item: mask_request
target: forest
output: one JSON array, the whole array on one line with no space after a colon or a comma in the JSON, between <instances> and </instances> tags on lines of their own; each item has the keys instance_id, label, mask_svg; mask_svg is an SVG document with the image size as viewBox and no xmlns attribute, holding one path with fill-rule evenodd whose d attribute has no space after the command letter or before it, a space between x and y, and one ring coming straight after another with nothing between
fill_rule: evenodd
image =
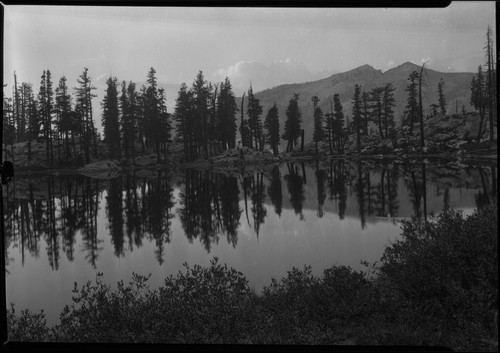
<instances>
[{"instance_id":1,"label":"forest","mask_svg":"<svg viewBox=\"0 0 500 353\"><path fill-rule=\"evenodd\" d=\"M201 159L208 160L226 150L245 147L258 151L269 150L278 156L281 139L286 142L285 153L304 149L304 131L301 126L304 113L298 103L299 94L294 94L290 99L285 112L279 112L275 104L265 113L251 86L238 105L229 78L219 83L208 82L200 70L191 86L181 85L173 112L167 112L165 90L159 87L155 69L151 67L147 75L147 84L139 87L133 82L120 81L115 77L108 77L102 104L102 137L93 114L96 94L88 68L79 76L76 86L71 93L66 77L61 77L55 87L50 70L43 70L37 95L31 83L19 83L15 72L11 98L3 94L3 148L4 160L16 161L15 145L21 143L26 146L27 167L41 165L46 168L81 167L97 160L117 160L125 164L135 164L136 156L154 153L157 164L168 163L174 150L182 153L182 161L189 162ZM349 143L355 152L361 152L364 137L369 135L381 141L390 141L395 148L409 145L421 152L427 152L424 126L427 120L437 116L447 117L447 101L443 91L446 82L440 79L437 89L438 95L431 107L424 107L422 98L427 87L425 62L418 71L412 71L406 82L407 105L402 116L396 117L394 113L394 88L391 83L365 91L359 84L355 85L351 112L344 112L338 93L334 92L328 113L323 111L318 105L320 98L312 96L314 127L312 138L316 154L344 154ZM486 130L491 144L496 138L496 76L492 31L488 25L485 48L485 65L480 65L470 84L470 103L479 117L479 126L473 137L479 144ZM284 126L280 126L279 113L287 115ZM37 151L44 155L33 161Z\"/></svg>"}]
</instances>

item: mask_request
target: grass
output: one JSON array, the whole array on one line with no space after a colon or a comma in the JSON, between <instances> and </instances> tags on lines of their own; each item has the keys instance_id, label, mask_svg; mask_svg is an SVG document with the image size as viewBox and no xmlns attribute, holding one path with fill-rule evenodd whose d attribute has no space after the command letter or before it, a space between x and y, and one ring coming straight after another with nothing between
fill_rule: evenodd
<instances>
[{"instance_id":1,"label":"grass","mask_svg":"<svg viewBox=\"0 0 500 353\"><path fill-rule=\"evenodd\" d=\"M148 276L135 275L130 283L119 282L115 292L98 277L95 282L89 282L80 287L75 284L73 302L60 314L60 324L47 328L44 313L16 312L13 306L8 312L9 339L13 341L183 343L303 344L342 344L379 345L444 346L460 351L498 351L498 206L494 203L465 218L460 212L448 210L426 222L416 218L403 222L401 239L387 247L379 263L369 265L366 271L358 272L344 266L334 266L324 270L322 276L314 276L310 267L291 269L283 279L273 281L258 295L252 290L243 274L213 259L209 267L185 265L185 270L165 279L164 284L154 291L148 287Z\"/></svg>"}]
</instances>

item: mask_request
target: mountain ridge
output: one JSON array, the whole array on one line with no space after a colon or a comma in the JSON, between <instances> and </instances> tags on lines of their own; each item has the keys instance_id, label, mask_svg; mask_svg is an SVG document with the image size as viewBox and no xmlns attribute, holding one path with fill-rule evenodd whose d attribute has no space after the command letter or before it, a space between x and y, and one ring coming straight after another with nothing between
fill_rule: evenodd
<instances>
[{"instance_id":1,"label":"mountain ridge","mask_svg":"<svg viewBox=\"0 0 500 353\"><path fill-rule=\"evenodd\" d=\"M369 92L372 88L383 86L390 82L395 89L394 96L396 105L394 108L396 125L399 125L400 118L404 111L408 94L405 89L408 84L408 76L413 70L420 72L421 66L408 61L384 72L367 64L362 65L358 67L341 73L337 73L316 81L281 85L254 93L263 107L262 121L264 120L268 110L276 103L280 119L280 129L282 133L286 117L286 108L294 93L299 93L299 105L302 111L302 126L305 131L305 142L310 142L312 138L313 126L313 111L311 99L315 94L320 100L319 106L325 114L331 110L331 102L334 94L338 94L343 107L344 116L351 118L352 114L352 100L355 84L359 84L362 91ZM473 111L469 104L470 98L470 83L475 73L462 72L458 73L452 72L440 72L425 67L423 98L424 114L430 114L430 104L438 104L437 84L442 77L445 82L444 93L447 103L447 113L457 113L463 111ZM241 97L237 97L237 104L240 108Z\"/></svg>"}]
</instances>

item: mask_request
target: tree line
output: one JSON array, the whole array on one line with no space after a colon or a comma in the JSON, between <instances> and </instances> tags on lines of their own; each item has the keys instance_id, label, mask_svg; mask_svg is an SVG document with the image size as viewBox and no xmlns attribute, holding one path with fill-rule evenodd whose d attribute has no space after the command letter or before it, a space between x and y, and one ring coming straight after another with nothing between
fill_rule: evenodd
<instances>
[{"instance_id":1,"label":"tree line","mask_svg":"<svg viewBox=\"0 0 500 353\"><path fill-rule=\"evenodd\" d=\"M98 152L97 145L98 135L93 116L92 99L97 96L92 92L96 90L88 73L88 69L86 67L77 81L78 86L74 88L74 98L69 92L66 76L61 77L54 90L54 84L50 70L43 71L38 92L36 98L32 83L23 82L18 86L16 73L14 71L14 84L12 98L6 98L4 89L3 98L3 132L4 150L7 151L10 144L11 150L11 158L15 161L13 150L13 144L20 142L27 142L27 157L28 161L32 160L34 153L32 148L34 142L39 142L45 145L46 160L48 165L53 165L57 162L68 161L89 162L92 156L98 159Z\"/></svg>"},{"instance_id":2,"label":"tree line","mask_svg":"<svg viewBox=\"0 0 500 353\"><path fill-rule=\"evenodd\" d=\"M100 158L135 160L137 153L156 153L157 162L168 159L169 145L174 141L182 146L186 162L210 157L237 146L237 131L240 135L239 146L262 151L266 145L277 155L281 139L287 142L286 152L294 151L300 138L303 150L304 131L301 127L303 113L299 105L299 94L293 93L285 112L286 118L281 136L279 113L276 103L263 115L263 109L251 86L238 108L229 77L219 83L208 82L200 70L190 88L184 82L179 89L173 114L167 112L165 90L158 86L155 68L151 68L147 75L147 85L138 88L136 83L123 81L119 83L116 77L108 77L102 105L103 141L108 151L98 148L101 142L93 114L93 99L97 96L88 69L84 68L71 95L65 76L61 77L55 89L50 69L43 71L37 96L31 83L18 83L15 71L12 98L3 97L3 128L4 152L10 147L11 158L15 161L13 144L26 141L28 162L33 158L32 146L35 141L44 145L47 166L70 164L83 165ZM424 62L419 71L412 71L407 80L407 104L400 120L400 129L396 130L394 88L390 83L365 91L356 83L352 100L352 120L344 113L338 92L332 95L329 112L324 113L319 106L320 98L312 96L314 126L312 139L318 154L318 144L325 143L330 154L343 152L349 139L355 138L357 150L361 150L361 136L374 135L396 142L398 137L420 137L420 148L425 147L423 94L427 85ZM486 65L480 66L471 83L470 105L479 113L480 121L477 141L481 139L485 123L489 123L489 140L494 141L494 122L496 114L496 75L492 31L488 25L485 49ZM444 90L445 83L442 77L437 86L437 102L430 105L430 116L447 114L447 106ZM239 110L240 115L239 130L237 124Z\"/></svg>"}]
</instances>

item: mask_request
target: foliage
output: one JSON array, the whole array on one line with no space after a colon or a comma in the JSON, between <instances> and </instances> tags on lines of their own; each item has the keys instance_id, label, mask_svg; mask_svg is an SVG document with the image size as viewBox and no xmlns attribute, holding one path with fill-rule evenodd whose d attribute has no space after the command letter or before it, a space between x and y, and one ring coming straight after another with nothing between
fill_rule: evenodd
<instances>
[{"instance_id":1,"label":"foliage","mask_svg":"<svg viewBox=\"0 0 500 353\"><path fill-rule=\"evenodd\" d=\"M495 207L487 206L480 215L477 211L472 215L464 219L459 211L447 210L439 215L435 220L427 221L415 219L411 221L403 221L403 239L397 241L385 250L382 260L384 264L380 268L382 275L390 279L403 294L414 301L434 297L440 300L444 310L451 309L449 305L458 304L457 300L466 300L460 296L462 291L480 290L485 296L481 299L483 305L490 306L498 300L497 258L498 246L498 218Z\"/></svg>"},{"instance_id":2,"label":"foliage","mask_svg":"<svg viewBox=\"0 0 500 353\"><path fill-rule=\"evenodd\" d=\"M441 116L442 115L444 116L446 113L446 99L444 95L444 85L445 83L443 79L441 78L438 84L438 99Z\"/></svg>"},{"instance_id":3,"label":"foliage","mask_svg":"<svg viewBox=\"0 0 500 353\"><path fill-rule=\"evenodd\" d=\"M278 153L278 147L280 143L280 137L279 132L280 128L279 123L278 110L275 103L272 108L269 109L265 119L264 125L267 131L266 138L274 153L276 156Z\"/></svg>"},{"instance_id":4,"label":"foliage","mask_svg":"<svg viewBox=\"0 0 500 353\"><path fill-rule=\"evenodd\" d=\"M107 86L106 93L103 99L102 106L103 109L102 118L104 129L104 135L108 146L110 159L120 158L120 139L119 116L118 101L117 82L117 78L113 78L109 77L106 82Z\"/></svg>"},{"instance_id":5,"label":"foliage","mask_svg":"<svg viewBox=\"0 0 500 353\"><path fill-rule=\"evenodd\" d=\"M281 137L288 142L286 151L292 151L297 142L297 140L301 133L302 113L298 103L299 98L299 94L295 93L289 101L286 111L287 120L285 122L284 133Z\"/></svg>"},{"instance_id":6,"label":"foliage","mask_svg":"<svg viewBox=\"0 0 500 353\"><path fill-rule=\"evenodd\" d=\"M263 111L259 99L255 98L252 87L250 87L248 91L248 106L247 110L248 118L248 124L250 135L250 148L252 145L254 139L255 143L255 150L262 150L263 146L262 142L263 134L262 123L260 117Z\"/></svg>"},{"instance_id":7,"label":"foliage","mask_svg":"<svg viewBox=\"0 0 500 353\"><path fill-rule=\"evenodd\" d=\"M219 131L220 139L223 149L235 147L236 133L237 128L236 123L236 113L238 110L232 88L229 78L226 77L224 82L221 83L220 88L220 92L217 98L217 120L214 127Z\"/></svg>"},{"instance_id":8,"label":"foliage","mask_svg":"<svg viewBox=\"0 0 500 353\"><path fill-rule=\"evenodd\" d=\"M356 83L353 99L353 110L352 108L353 115L353 120L355 125L356 139L356 145L359 152L360 149L360 136L362 127L362 123L361 118L362 118L361 103L362 105L361 96L361 87L357 84Z\"/></svg>"},{"instance_id":9,"label":"foliage","mask_svg":"<svg viewBox=\"0 0 500 353\"><path fill-rule=\"evenodd\" d=\"M315 143L315 148L317 154L318 152L318 143L322 141L324 139L323 122L323 113L321 109L318 105L319 99L317 96L313 96L311 100L312 100L313 104L313 117L314 121L313 140Z\"/></svg>"},{"instance_id":10,"label":"foliage","mask_svg":"<svg viewBox=\"0 0 500 353\"><path fill-rule=\"evenodd\" d=\"M408 92L407 105L404 112L405 116L404 122L403 126L409 126L409 134L412 135L413 133L413 129L414 125L417 121L418 117L418 101L417 82L419 75L417 71L412 71L409 76L408 79L410 82L405 90Z\"/></svg>"},{"instance_id":11,"label":"foliage","mask_svg":"<svg viewBox=\"0 0 500 353\"><path fill-rule=\"evenodd\" d=\"M42 309L39 314L33 313L28 310L22 310L19 316L17 314L14 306L12 303L10 310L7 310L7 327L9 340L13 341L30 342L40 342L48 340L50 337L49 330L46 324L45 314Z\"/></svg>"},{"instance_id":12,"label":"foliage","mask_svg":"<svg viewBox=\"0 0 500 353\"><path fill-rule=\"evenodd\" d=\"M476 343L484 332L494 332L494 317L498 311L498 225L497 204L487 206L464 219L460 212L453 210L446 210L434 219L427 221L415 218L410 221L403 221L402 239L397 241L385 250L380 269L380 280L384 282L419 314L424 314L436 320L442 320L447 329L454 331L465 340L469 340Z\"/></svg>"}]
</instances>

